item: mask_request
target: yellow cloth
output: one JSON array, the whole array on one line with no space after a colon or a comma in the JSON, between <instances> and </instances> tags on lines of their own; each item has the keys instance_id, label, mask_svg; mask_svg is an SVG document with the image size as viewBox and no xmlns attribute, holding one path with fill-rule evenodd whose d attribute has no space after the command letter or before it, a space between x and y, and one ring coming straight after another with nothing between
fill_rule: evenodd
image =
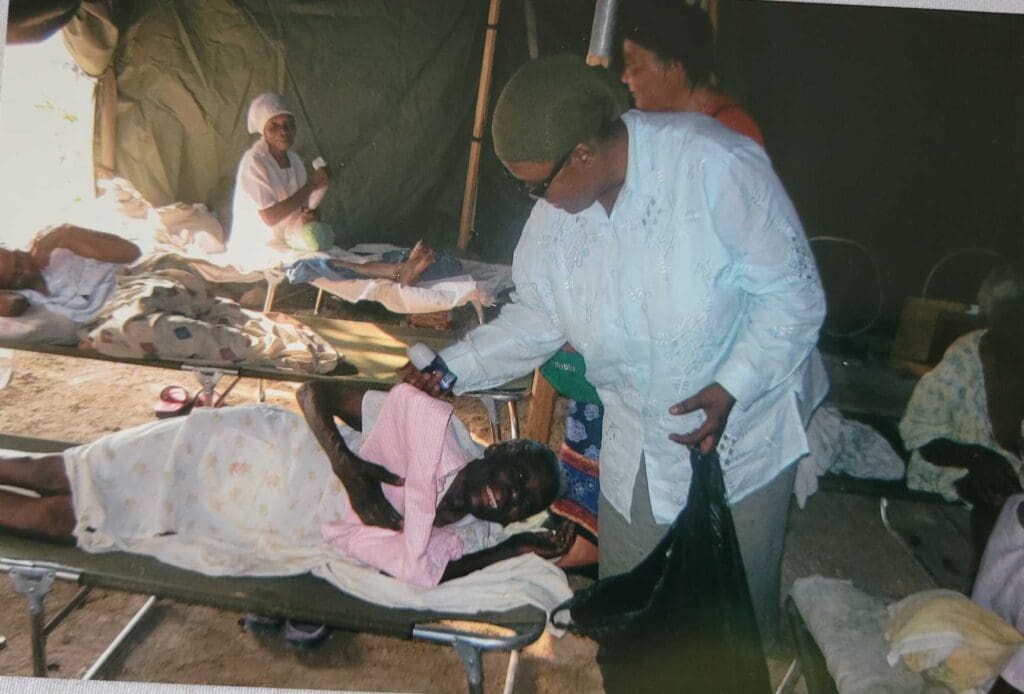
<instances>
[{"instance_id":1,"label":"yellow cloth","mask_svg":"<svg viewBox=\"0 0 1024 694\"><path fill-rule=\"evenodd\" d=\"M1001 672L1010 658L1024 642L1024 636L993 612L977 605L961 594L946 590L932 590L914 594L889 607L891 617L884 634L890 643L889 662L892 666L900 659L910 669L961 692L977 691Z\"/></svg>"}]
</instances>

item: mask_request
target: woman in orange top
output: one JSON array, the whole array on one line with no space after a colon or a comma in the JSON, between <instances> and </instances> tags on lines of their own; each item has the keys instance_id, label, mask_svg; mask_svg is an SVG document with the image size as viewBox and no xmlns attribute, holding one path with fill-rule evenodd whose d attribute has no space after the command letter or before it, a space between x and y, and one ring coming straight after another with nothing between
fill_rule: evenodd
<instances>
[{"instance_id":1,"label":"woman in orange top","mask_svg":"<svg viewBox=\"0 0 1024 694\"><path fill-rule=\"evenodd\" d=\"M623 68L622 81L628 85L637 108L646 111L673 111L700 112L716 119L724 125L752 139L763 146L764 140L757 123L744 107L710 83L714 67L713 32L709 18L703 11L680 0L623 0L619 8L617 25L622 40Z\"/></svg>"}]
</instances>

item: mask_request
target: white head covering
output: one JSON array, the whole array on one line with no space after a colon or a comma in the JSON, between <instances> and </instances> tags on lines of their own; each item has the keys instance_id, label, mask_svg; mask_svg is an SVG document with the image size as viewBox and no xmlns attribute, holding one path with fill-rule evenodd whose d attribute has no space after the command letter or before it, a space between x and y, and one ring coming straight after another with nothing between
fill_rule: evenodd
<instances>
[{"instance_id":1,"label":"white head covering","mask_svg":"<svg viewBox=\"0 0 1024 694\"><path fill-rule=\"evenodd\" d=\"M283 114L294 115L283 96L274 92L265 92L255 97L250 104L247 119L247 126L249 134L262 134L266 122L275 116Z\"/></svg>"}]
</instances>

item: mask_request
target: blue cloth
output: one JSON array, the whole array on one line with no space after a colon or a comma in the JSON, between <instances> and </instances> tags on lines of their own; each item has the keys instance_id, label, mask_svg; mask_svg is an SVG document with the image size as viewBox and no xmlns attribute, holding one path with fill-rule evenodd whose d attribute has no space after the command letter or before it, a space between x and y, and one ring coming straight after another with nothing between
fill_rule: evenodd
<instances>
[{"instance_id":1,"label":"blue cloth","mask_svg":"<svg viewBox=\"0 0 1024 694\"><path fill-rule=\"evenodd\" d=\"M824 293L799 218L762 148L703 115L632 112L622 116L629 135L626 177L610 215L597 203L577 214L568 214L542 199L536 203L516 249L513 265L516 298L498 317L440 353L458 379L456 393L496 386L537 368L568 341L585 357L588 380L594 385L605 408L601 455L601 494L627 519L641 457L645 455L652 511L658 523L670 523L685 505L691 477L688 450L668 439L669 434L691 432L703 422L703 411L676 417L668 408L717 381L737 399L718 449L732 504L770 481L808 450L798 401L825 311Z\"/></svg>"},{"instance_id":2,"label":"blue cloth","mask_svg":"<svg viewBox=\"0 0 1024 694\"><path fill-rule=\"evenodd\" d=\"M334 281L356 279L373 279L349 268L332 266L330 258L318 257L299 260L285 269L289 282L295 284L308 282L318 279L326 279ZM422 282L443 279L464 274L461 262L452 252L445 250L435 252L434 261L421 275L417 281ZM400 264L408 259L410 250L406 249L398 249L384 252L378 262L394 264Z\"/></svg>"}]
</instances>

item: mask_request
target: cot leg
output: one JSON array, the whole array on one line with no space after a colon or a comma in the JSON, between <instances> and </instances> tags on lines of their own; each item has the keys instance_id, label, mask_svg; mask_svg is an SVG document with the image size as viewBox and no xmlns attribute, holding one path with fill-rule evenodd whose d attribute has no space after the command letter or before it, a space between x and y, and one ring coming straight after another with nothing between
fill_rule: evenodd
<instances>
[{"instance_id":1,"label":"cot leg","mask_svg":"<svg viewBox=\"0 0 1024 694\"><path fill-rule=\"evenodd\" d=\"M54 582L55 574L54 570L32 567L20 567L11 569L10 576L15 589L26 597L29 605L31 630L33 675L37 677L47 677L46 648L46 635L43 621L44 613L44 601Z\"/></svg>"},{"instance_id":2,"label":"cot leg","mask_svg":"<svg viewBox=\"0 0 1024 694\"><path fill-rule=\"evenodd\" d=\"M520 652L517 648L510 652L509 662L506 673L505 685L503 690L503 694L513 694L517 675L520 656Z\"/></svg>"},{"instance_id":3,"label":"cot leg","mask_svg":"<svg viewBox=\"0 0 1024 694\"><path fill-rule=\"evenodd\" d=\"M92 588L87 586L81 588L64 607L60 609L56 615L49 620L44 627L44 635L47 636L62 623L64 619L83 603L85 599L91 592Z\"/></svg>"},{"instance_id":4,"label":"cot leg","mask_svg":"<svg viewBox=\"0 0 1024 694\"><path fill-rule=\"evenodd\" d=\"M207 406L212 406L216 404L215 397L215 388L224 375L235 376L236 380L221 394L221 401L225 398L230 390L235 386L240 378L237 371L215 367L204 367L200 366L184 365L181 369L192 372L199 383L204 393L206 400Z\"/></svg>"},{"instance_id":5,"label":"cot leg","mask_svg":"<svg viewBox=\"0 0 1024 694\"><path fill-rule=\"evenodd\" d=\"M500 425L496 402L493 397L486 395L481 395L479 399L484 406L487 413L491 425L492 439L492 444L501 441Z\"/></svg>"},{"instance_id":6,"label":"cot leg","mask_svg":"<svg viewBox=\"0 0 1024 694\"><path fill-rule=\"evenodd\" d=\"M467 676L468 691L472 694L482 694L483 690L483 680L482 657L481 649L461 639L456 638L452 645L455 650L462 659L466 668Z\"/></svg>"},{"instance_id":7,"label":"cot leg","mask_svg":"<svg viewBox=\"0 0 1024 694\"><path fill-rule=\"evenodd\" d=\"M273 282L268 279L268 288L263 309L263 313L269 313L272 309L277 289L279 282Z\"/></svg>"},{"instance_id":8,"label":"cot leg","mask_svg":"<svg viewBox=\"0 0 1024 694\"><path fill-rule=\"evenodd\" d=\"M155 596L150 596L128 623L82 677L83 680L95 680L101 671L120 649L137 628L155 607L159 598Z\"/></svg>"},{"instance_id":9,"label":"cot leg","mask_svg":"<svg viewBox=\"0 0 1024 694\"><path fill-rule=\"evenodd\" d=\"M510 418L510 437L514 440L520 438L517 407L516 400L510 400L507 402Z\"/></svg>"},{"instance_id":10,"label":"cot leg","mask_svg":"<svg viewBox=\"0 0 1024 694\"><path fill-rule=\"evenodd\" d=\"M319 315L320 311L325 292L322 288L318 288L318 291L313 311L314 315Z\"/></svg>"}]
</instances>

